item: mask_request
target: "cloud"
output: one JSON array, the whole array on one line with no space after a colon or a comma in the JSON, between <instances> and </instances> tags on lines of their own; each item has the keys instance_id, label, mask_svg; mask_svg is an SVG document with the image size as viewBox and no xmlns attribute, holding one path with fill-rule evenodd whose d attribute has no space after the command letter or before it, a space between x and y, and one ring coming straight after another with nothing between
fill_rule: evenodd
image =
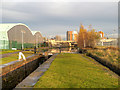
<instances>
[{"instance_id":1,"label":"cloud","mask_svg":"<svg viewBox=\"0 0 120 90\"><path fill-rule=\"evenodd\" d=\"M101 3L93 2L72 2L41 2L37 3L33 2L16 2L12 3L4 2L3 5L2 9L3 11L2 16L3 14L3 22L5 23L10 22L8 23L17 22L15 23L19 22L27 24L32 30L40 30L44 34L48 33L48 35L51 34L62 34L66 33L67 30L75 30L76 28L79 29L79 24L82 23L83 23L87 28L89 24L92 24L95 29L100 30L100 29L107 33L108 32L112 32L113 29L117 27L118 11L117 10L117 3L110 3L99 2ZM69 27L71 28L68 28Z\"/></svg>"},{"instance_id":2,"label":"cloud","mask_svg":"<svg viewBox=\"0 0 120 90\"><path fill-rule=\"evenodd\" d=\"M18 20L19 21L20 19L21 23L23 21L30 21L32 17L32 15L30 14L28 14L24 12L20 12L12 10L3 9L2 12L2 18L5 18L13 20ZM3 20L4 22L4 19Z\"/></svg>"},{"instance_id":3,"label":"cloud","mask_svg":"<svg viewBox=\"0 0 120 90\"><path fill-rule=\"evenodd\" d=\"M34 0L34 2L118 2L120 0L41 0L37 1L39 0ZM11 0L11 2L33 2L33 0ZM9 0L2 0L5 2L9 2Z\"/></svg>"}]
</instances>

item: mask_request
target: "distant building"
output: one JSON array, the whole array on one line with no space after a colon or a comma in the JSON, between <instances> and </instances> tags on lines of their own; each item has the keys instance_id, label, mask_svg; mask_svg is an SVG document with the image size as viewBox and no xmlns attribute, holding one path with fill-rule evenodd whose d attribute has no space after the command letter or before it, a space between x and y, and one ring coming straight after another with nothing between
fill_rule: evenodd
<instances>
[{"instance_id":1,"label":"distant building","mask_svg":"<svg viewBox=\"0 0 120 90\"><path fill-rule=\"evenodd\" d=\"M31 31L34 36L35 43L43 43L43 41L44 41L40 31Z\"/></svg>"},{"instance_id":2,"label":"distant building","mask_svg":"<svg viewBox=\"0 0 120 90\"><path fill-rule=\"evenodd\" d=\"M48 40L47 39L46 37L43 37L43 40L44 42Z\"/></svg>"},{"instance_id":3,"label":"distant building","mask_svg":"<svg viewBox=\"0 0 120 90\"><path fill-rule=\"evenodd\" d=\"M118 39L114 39L110 38L112 39L100 39L100 43L99 41L98 44L100 46L117 46L118 44Z\"/></svg>"},{"instance_id":4,"label":"distant building","mask_svg":"<svg viewBox=\"0 0 120 90\"><path fill-rule=\"evenodd\" d=\"M78 34L78 32L77 31L73 31L73 40L77 42Z\"/></svg>"},{"instance_id":5,"label":"distant building","mask_svg":"<svg viewBox=\"0 0 120 90\"><path fill-rule=\"evenodd\" d=\"M76 41L77 43L77 40L78 32L76 31L67 31L67 41Z\"/></svg>"},{"instance_id":6,"label":"distant building","mask_svg":"<svg viewBox=\"0 0 120 90\"><path fill-rule=\"evenodd\" d=\"M67 31L67 41L72 41L72 36L73 38L72 33L73 31Z\"/></svg>"},{"instance_id":7,"label":"distant building","mask_svg":"<svg viewBox=\"0 0 120 90\"><path fill-rule=\"evenodd\" d=\"M62 41L61 36L57 35L53 38L57 41L61 41L61 39Z\"/></svg>"},{"instance_id":8,"label":"distant building","mask_svg":"<svg viewBox=\"0 0 120 90\"><path fill-rule=\"evenodd\" d=\"M100 31L99 31L101 38L104 38L104 32Z\"/></svg>"}]
</instances>

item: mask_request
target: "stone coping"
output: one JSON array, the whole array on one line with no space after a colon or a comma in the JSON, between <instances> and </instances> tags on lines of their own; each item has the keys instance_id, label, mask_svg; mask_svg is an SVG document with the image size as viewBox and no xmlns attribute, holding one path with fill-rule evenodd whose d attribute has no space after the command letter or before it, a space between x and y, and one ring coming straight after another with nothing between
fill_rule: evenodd
<instances>
[{"instance_id":1,"label":"stone coping","mask_svg":"<svg viewBox=\"0 0 120 90\"><path fill-rule=\"evenodd\" d=\"M15 87L15 89L20 88L30 88L34 86L39 79L44 73L47 69L48 71L48 69L50 66L52 62L56 57L58 54L55 54L51 57L37 68L36 70L27 77L20 83Z\"/></svg>"},{"instance_id":2,"label":"stone coping","mask_svg":"<svg viewBox=\"0 0 120 90\"><path fill-rule=\"evenodd\" d=\"M6 74L24 65L42 56L43 55L33 55L35 54L32 55L27 57L25 62L25 60L18 61L17 59L17 61L13 61L9 63L1 65L0 66L0 70L3 70L1 71L0 72L2 72L0 75L1 76Z\"/></svg>"},{"instance_id":3,"label":"stone coping","mask_svg":"<svg viewBox=\"0 0 120 90\"><path fill-rule=\"evenodd\" d=\"M2 68L15 63L23 61L23 58L22 60L18 61L20 60L13 61L5 64L0 65L0 68ZM33 53L33 55L26 57L26 59L30 58L36 55L34 55Z\"/></svg>"}]
</instances>

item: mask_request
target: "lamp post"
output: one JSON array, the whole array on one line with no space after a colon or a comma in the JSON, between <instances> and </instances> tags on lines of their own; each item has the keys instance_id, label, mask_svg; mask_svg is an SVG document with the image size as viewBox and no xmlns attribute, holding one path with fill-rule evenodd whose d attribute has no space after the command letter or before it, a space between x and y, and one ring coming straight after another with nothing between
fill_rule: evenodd
<instances>
[{"instance_id":1,"label":"lamp post","mask_svg":"<svg viewBox=\"0 0 120 90\"><path fill-rule=\"evenodd\" d=\"M38 37L37 36L39 35L36 35L36 48L38 48L38 39L37 41Z\"/></svg>"},{"instance_id":2,"label":"lamp post","mask_svg":"<svg viewBox=\"0 0 120 90\"><path fill-rule=\"evenodd\" d=\"M116 30L115 29L114 30L113 29L114 35ZM114 40L114 48L115 46L115 41L117 40ZM115 37L114 36L114 38L115 38Z\"/></svg>"},{"instance_id":3,"label":"lamp post","mask_svg":"<svg viewBox=\"0 0 120 90\"><path fill-rule=\"evenodd\" d=\"M35 35L36 41L36 48L38 48L39 38L40 36L39 35Z\"/></svg>"},{"instance_id":4,"label":"lamp post","mask_svg":"<svg viewBox=\"0 0 120 90\"><path fill-rule=\"evenodd\" d=\"M36 49L37 47L37 35L35 35L35 40L36 38L35 42L36 40Z\"/></svg>"},{"instance_id":5,"label":"lamp post","mask_svg":"<svg viewBox=\"0 0 120 90\"><path fill-rule=\"evenodd\" d=\"M48 47L50 47L50 37L49 35L47 39L48 43Z\"/></svg>"},{"instance_id":6,"label":"lamp post","mask_svg":"<svg viewBox=\"0 0 120 90\"><path fill-rule=\"evenodd\" d=\"M21 31L22 35L22 49L23 51L24 47L23 35L25 32L24 30Z\"/></svg>"},{"instance_id":7,"label":"lamp post","mask_svg":"<svg viewBox=\"0 0 120 90\"><path fill-rule=\"evenodd\" d=\"M39 44L39 40L40 36L38 36L37 39L37 46L41 46Z\"/></svg>"},{"instance_id":8,"label":"lamp post","mask_svg":"<svg viewBox=\"0 0 120 90\"><path fill-rule=\"evenodd\" d=\"M108 34L106 34L106 39L108 39ZM110 46L109 42L107 42L107 45Z\"/></svg>"},{"instance_id":9,"label":"lamp post","mask_svg":"<svg viewBox=\"0 0 120 90\"><path fill-rule=\"evenodd\" d=\"M4 41L4 50L5 48L5 37L3 37Z\"/></svg>"}]
</instances>

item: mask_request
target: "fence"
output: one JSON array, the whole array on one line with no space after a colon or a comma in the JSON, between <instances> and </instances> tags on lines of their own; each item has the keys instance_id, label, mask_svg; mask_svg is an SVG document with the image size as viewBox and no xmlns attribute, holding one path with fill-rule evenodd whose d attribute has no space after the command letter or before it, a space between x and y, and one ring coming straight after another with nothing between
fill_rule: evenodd
<instances>
[{"instance_id":1,"label":"fence","mask_svg":"<svg viewBox=\"0 0 120 90\"><path fill-rule=\"evenodd\" d=\"M0 49L10 49L14 48L18 49L22 49L22 44L16 41L10 41L4 40L0 40ZM23 44L24 48L33 48L34 46L34 44L32 43L25 43Z\"/></svg>"}]
</instances>

